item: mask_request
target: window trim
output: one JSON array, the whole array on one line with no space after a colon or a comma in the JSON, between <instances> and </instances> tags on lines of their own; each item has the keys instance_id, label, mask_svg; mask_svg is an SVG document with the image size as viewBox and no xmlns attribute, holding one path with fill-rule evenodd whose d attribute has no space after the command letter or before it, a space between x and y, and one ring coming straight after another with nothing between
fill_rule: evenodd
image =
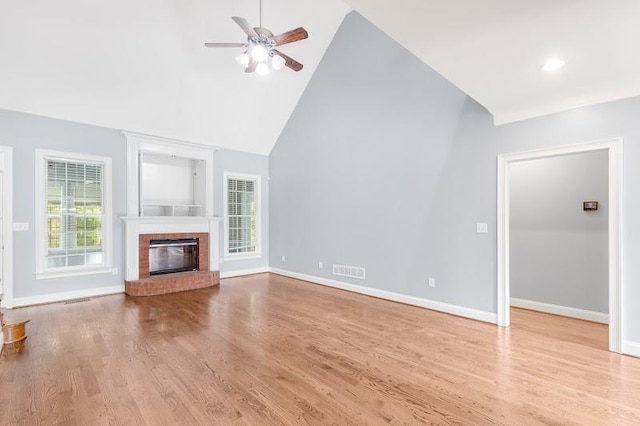
<instances>
[{"instance_id":1,"label":"window trim","mask_svg":"<svg viewBox=\"0 0 640 426\"><path fill-rule=\"evenodd\" d=\"M108 157L59 151L36 149L35 174L35 209L36 279L45 279L105 273L112 273L113 261L113 228L112 219L113 215L112 180L112 159ZM47 208L46 195L48 174L46 165L49 160L67 161L101 165L103 169L103 206L102 231L103 265L87 266L88 265L56 268L49 268L47 262Z\"/></svg>"},{"instance_id":2,"label":"window trim","mask_svg":"<svg viewBox=\"0 0 640 426\"><path fill-rule=\"evenodd\" d=\"M224 220L224 260L237 260L256 259L262 257L261 243L262 227L261 213L262 209L261 202L262 176L232 172L225 172L223 182L223 198ZM255 186L256 222L256 250L252 252L234 253L229 253L229 226L228 203L228 183L229 179L234 179L251 180L255 182Z\"/></svg>"}]
</instances>

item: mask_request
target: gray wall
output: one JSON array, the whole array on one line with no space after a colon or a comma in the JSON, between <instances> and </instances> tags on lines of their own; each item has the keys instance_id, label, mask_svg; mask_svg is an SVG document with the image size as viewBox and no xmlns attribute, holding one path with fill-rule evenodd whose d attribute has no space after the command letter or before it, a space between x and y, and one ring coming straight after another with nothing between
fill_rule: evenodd
<instances>
[{"instance_id":1,"label":"gray wall","mask_svg":"<svg viewBox=\"0 0 640 426\"><path fill-rule=\"evenodd\" d=\"M640 98L634 98L495 127L488 112L353 11L346 17L270 156L271 193L270 266L322 277L332 277L327 269L319 270L316 262L353 264L367 267L367 280L353 283L496 313L496 219L496 157L501 154L624 136L624 200L623 317L624 339L640 343L640 264L634 260L640 258L640 170L633 165L640 163ZM489 234L475 234L475 222L489 222ZM427 288L425 275L436 277L436 288ZM287 263L281 263L280 256L287 255Z\"/></svg>"},{"instance_id":2,"label":"gray wall","mask_svg":"<svg viewBox=\"0 0 640 426\"><path fill-rule=\"evenodd\" d=\"M124 281L124 229L121 218L126 214L126 140L119 130L110 129L4 110L0 110L0 145L14 147L14 203L13 208L14 222L29 222L29 232L14 232L14 297L19 298L122 285ZM39 280L35 280L35 196L34 192L35 166L35 152L37 148L105 156L113 159L113 202L114 266L118 268L118 275L106 274ZM269 241L268 224L269 193L266 178L268 174L268 157L229 150L220 150L215 153L214 168L214 213L222 216L223 171L229 171L260 175L263 177L262 192L262 221L263 225L262 246L263 258L240 261L227 262L221 265L222 272L268 266ZM222 241L219 252L223 253Z\"/></svg>"},{"instance_id":3,"label":"gray wall","mask_svg":"<svg viewBox=\"0 0 640 426\"><path fill-rule=\"evenodd\" d=\"M608 313L608 154L605 150L593 152L516 162L510 165L510 269L511 297L598 312ZM591 200L599 201L598 211L583 211L582 202Z\"/></svg>"},{"instance_id":4,"label":"gray wall","mask_svg":"<svg viewBox=\"0 0 640 426\"><path fill-rule=\"evenodd\" d=\"M14 222L29 222L29 232L14 232L14 298L25 297L121 285L124 279L122 266L124 257L123 242L123 228L120 218L126 211L126 144L123 136L115 130L80 124L4 110L0 110L0 145L13 147L14 189L14 197L13 210ZM113 202L114 266L118 268L118 275L102 274L52 279L35 279L35 168L35 149L44 149L98 155L112 158L113 166Z\"/></svg>"},{"instance_id":5,"label":"gray wall","mask_svg":"<svg viewBox=\"0 0 640 426\"><path fill-rule=\"evenodd\" d=\"M462 92L356 13L350 13L345 19L271 155L271 266L332 279L330 265L334 263L365 267L367 280L343 280L379 289L461 305L486 311L494 310L495 296L487 284L494 274L494 254L490 250L493 238L490 234L475 234L475 221L489 221L491 211L480 188L493 186L491 171L476 179L466 179L463 172L478 159L482 147L464 135L459 123L466 114L479 113L489 127L491 118ZM427 287L427 275L436 278L436 288ZM327 266L322 270L317 267L320 260Z\"/></svg>"}]
</instances>

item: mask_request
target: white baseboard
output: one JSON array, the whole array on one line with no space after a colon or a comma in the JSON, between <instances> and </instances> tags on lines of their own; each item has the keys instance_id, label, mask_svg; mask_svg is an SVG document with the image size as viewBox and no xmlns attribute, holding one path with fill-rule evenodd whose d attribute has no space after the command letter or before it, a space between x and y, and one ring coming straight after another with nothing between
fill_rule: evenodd
<instances>
[{"instance_id":1,"label":"white baseboard","mask_svg":"<svg viewBox=\"0 0 640 426\"><path fill-rule=\"evenodd\" d=\"M609 314L603 313L551 304L516 298L511 298L510 301L512 307L527 309L569 317L594 322L605 324L609 324Z\"/></svg>"},{"instance_id":2,"label":"white baseboard","mask_svg":"<svg viewBox=\"0 0 640 426\"><path fill-rule=\"evenodd\" d=\"M250 275L269 272L269 267L262 267L258 268L249 269L220 272L220 278L229 278L241 276Z\"/></svg>"},{"instance_id":3,"label":"white baseboard","mask_svg":"<svg viewBox=\"0 0 640 426\"><path fill-rule=\"evenodd\" d=\"M281 275L305 281L362 294L388 300L425 308L432 310L476 320L496 324L497 322L497 316L495 313L487 312L445 303L397 293L347 283L330 279L312 276L308 275L275 268L270 268L270 272Z\"/></svg>"},{"instance_id":4,"label":"white baseboard","mask_svg":"<svg viewBox=\"0 0 640 426\"><path fill-rule=\"evenodd\" d=\"M92 297L114 294L123 293L125 289L124 284L117 286L98 288L51 294L27 297L17 298L13 298L13 307L19 307L57 302L79 298Z\"/></svg>"},{"instance_id":5,"label":"white baseboard","mask_svg":"<svg viewBox=\"0 0 640 426\"><path fill-rule=\"evenodd\" d=\"M623 354L632 356L640 358L640 343L628 341L623 341L622 348L622 352Z\"/></svg>"}]
</instances>

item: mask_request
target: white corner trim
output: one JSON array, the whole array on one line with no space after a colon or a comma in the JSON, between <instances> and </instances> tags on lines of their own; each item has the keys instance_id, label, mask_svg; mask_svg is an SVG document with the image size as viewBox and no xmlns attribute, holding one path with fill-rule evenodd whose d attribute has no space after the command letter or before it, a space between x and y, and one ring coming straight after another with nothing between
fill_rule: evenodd
<instances>
[{"instance_id":1,"label":"white corner trim","mask_svg":"<svg viewBox=\"0 0 640 426\"><path fill-rule=\"evenodd\" d=\"M622 350L623 355L628 355L640 358L640 343L628 341L623 341Z\"/></svg>"},{"instance_id":2,"label":"white corner trim","mask_svg":"<svg viewBox=\"0 0 640 426\"><path fill-rule=\"evenodd\" d=\"M270 267L258 267L260 268L245 269L241 270L227 271L220 273L220 278L224 279L225 278L231 278L235 277L265 273L270 271Z\"/></svg>"},{"instance_id":3,"label":"white corner trim","mask_svg":"<svg viewBox=\"0 0 640 426\"><path fill-rule=\"evenodd\" d=\"M124 284L115 286L82 290L34 296L18 298L14 298L13 305L15 307L19 307L51 303L59 302L73 299L89 297L94 297L114 294L123 293L125 289Z\"/></svg>"},{"instance_id":4,"label":"white corner trim","mask_svg":"<svg viewBox=\"0 0 640 426\"><path fill-rule=\"evenodd\" d=\"M511 298L510 301L512 307L520 308L542 312L563 316L605 324L609 324L609 314L598 312L552 304L516 298Z\"/></svg>"},{"instance_id":5,"label":"white corner trim","mask_svg":"<svg viewBox=\"0 0 640 426\"><path fill-rule=\"evenodd\" d=\"M322 278L275 268L270 268L270 272L292 278L353 292L410 305L426 308L432 310L493 324L497 324L497 316L495 313L483 311L412 296L351 284L330 279Z\"/></svg>"},{"instance_id":6,"label":"white corner trim","mask_svg":"<svg viewBox=\"0 0 640 426\"><path fill-rule=\"evenodd\" d=\"M3 281L0 285L0 291L3 295L2 300L2 307L10 308L13 304L14 280L14 271L13 260L14 256L13 237L13 148L9 146L0 146L0 171L2 174L2 201L1 205L3 210L0 214L2 226L2 236L4 248L1 252L0 257L3 267ZM0 342L0 354L2 347ZM3 337L1 332L0 337Z\"/></svg>"}]
</instances>

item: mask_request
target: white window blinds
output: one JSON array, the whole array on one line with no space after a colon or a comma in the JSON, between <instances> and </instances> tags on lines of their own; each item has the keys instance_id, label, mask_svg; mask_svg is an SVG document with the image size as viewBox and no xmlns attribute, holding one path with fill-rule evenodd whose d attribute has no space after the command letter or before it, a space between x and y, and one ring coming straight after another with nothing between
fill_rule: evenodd
<instances>
[{"instance_id":1,"label":"white window blinds","mask_svg":"<svg viewBox=\"0 0 640 426\"><path fill-rule=\"evenodd\" d=\"M47 178L46 197L47 219L47 268L58 268L102 265L104 261L103 252L103 214L104 210L103 183L103 164L96 164L48 159L47 164Z\"/></svg>"},{"instance_id":2,"label":"white window blinds","mask_svg":"<svg viewBox=\"0 0 640 426\"><path fill-rule=\"evenodd\" d=\"M228 254L251 253L257 251L257 231L256 180L228 177L227 182L227 207L228 233Z\"/></svg>"}]
</instances>

